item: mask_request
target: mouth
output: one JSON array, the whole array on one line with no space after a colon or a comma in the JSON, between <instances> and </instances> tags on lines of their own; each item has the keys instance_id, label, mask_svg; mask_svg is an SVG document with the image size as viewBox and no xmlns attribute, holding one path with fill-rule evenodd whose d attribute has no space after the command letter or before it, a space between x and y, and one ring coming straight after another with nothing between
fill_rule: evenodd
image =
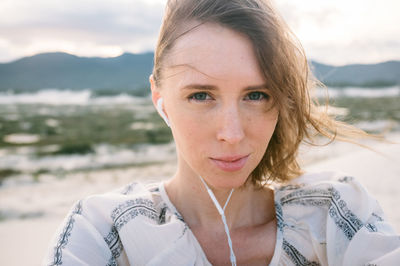
<instances>
[{"instance_id":1,"label":"mouth","mask_svg":"<svg viewBox=\"0 0 400 266\"><path fill-rule=\"evenodd\" d=\"M230 156L224 157L210 158L211 161L219 168L224 171L231 172L238 171L244 167L246 163L249 156L250 155L246 155L244 156Z\"/></svg>"}]
</instances>

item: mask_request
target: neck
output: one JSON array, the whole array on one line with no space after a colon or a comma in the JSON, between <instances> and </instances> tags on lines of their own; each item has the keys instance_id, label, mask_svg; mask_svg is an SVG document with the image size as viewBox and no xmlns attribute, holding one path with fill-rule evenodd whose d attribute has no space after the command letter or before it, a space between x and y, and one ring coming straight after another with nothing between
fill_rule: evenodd
<instances>
[{"instance_id":1,"label":"neck","mask_svg":"<svg viewBox=\"0 0 400 266\"><path fill-rule=\"evenodd\" d=\"M191 228L198 228L214 226L222 230L221 223L221 216L209 195L205 186L198 176L183 175L178 171L174 177L166 183L166 190L171 200ZM241 227L261 224L269 217L265 217L274 214L274 210L268 203L273 202L273 197L272 193L265 193L266 189L256 189L249 181L247 185L235 189L225 209L225 214L229 230ZM231 192L231 188L216 188L210 187L222 209Z\"/></svg>"}]
</instances>

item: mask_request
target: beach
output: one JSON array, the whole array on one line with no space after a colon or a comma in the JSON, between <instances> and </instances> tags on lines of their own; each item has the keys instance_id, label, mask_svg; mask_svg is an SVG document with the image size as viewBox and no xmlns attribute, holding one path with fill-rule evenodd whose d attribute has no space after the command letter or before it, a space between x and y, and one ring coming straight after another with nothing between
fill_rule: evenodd
<instances>
[{"instance_id":1,"label":"beach","mask_svg":"<svg viewBox=\"0 0 400 266\"><path fill-rule=\"evenodd\" d=\"M169 161L140 166L71 173L60 179L50 175L42 177L37 183L19 181L18 185L11 183L5 183L0 189L0 209L7 218L0 222L0 246L1 250L0 265L39 265L46 252L49 243L73 203L89 195L106 192L132 182L158 182L172 176L175 170L175 159ZM393 144L369 141L363 143L376 150L372 151L351 144L343 143L338 143L318 148L306 146L302 147L299 157L303 158L304 167L308 172L323 171L341 171L357 178L380 203L386 214L388 220L399 233L400 229L400 215L397 204L400 198L400 144ZM387 136L390 141L400 143L400 133L393 133Z\"/></svg>"}]
</instances>

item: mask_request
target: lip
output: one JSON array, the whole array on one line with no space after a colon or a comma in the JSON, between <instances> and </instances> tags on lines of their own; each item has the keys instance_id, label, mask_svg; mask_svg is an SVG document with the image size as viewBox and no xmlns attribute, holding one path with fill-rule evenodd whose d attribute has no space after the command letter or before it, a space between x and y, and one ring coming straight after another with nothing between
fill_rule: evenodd
<instances>
[{"instance_id":1,"label":"lip","mask_svg":"<svg viewBox=\"0 0 400 266\"><path fill-rule=\"evenodd\" d=\"M237 171L243 168L245 165L249 156L250 155L239 155L237 156L226 156L222 157L210 158L211 161L219 168L224 171L231 172Z\"/></svg>"}]
</instances>

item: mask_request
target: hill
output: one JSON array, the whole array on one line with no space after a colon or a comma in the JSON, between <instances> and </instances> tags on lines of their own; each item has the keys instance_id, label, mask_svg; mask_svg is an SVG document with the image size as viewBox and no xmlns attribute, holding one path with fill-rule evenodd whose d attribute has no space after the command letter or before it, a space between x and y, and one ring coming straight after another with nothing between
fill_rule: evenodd
<instances>
[{"instance_id":1,"label":"hill","mask_svg":"<svg viewBox=\"0 0 400 266\"><path fill-rule=\"evenodd\" d=\"M329 86L339 87L348 86L371 87L382 87L387 86L400 85L400 61L390 61L376 64L354 64L342 66L332 66L323 64L316 62L311 62L311 67L315 76L324 83Z\"/></svg>"},{"instance_id":2,"label":"hill","mask_svg":"<svg viewBox=\"0 0 400 266\"><path fill-rule=\"evenodd\" d=\"M65 53L45 53L23 58L9 63L0 63L0 91L12 89L18 91L28 91L46 88L71 89L86 89L118 91L128 91L140 95L148 92L148 78L153 68L153 53L134 54L125 53L120 56L110 58L88 57L80 57ZM376 64L363 65L359 64L340 66L333 66L311 61L311 67L316 77L329 86L357 86L378 87L400 85L400 61L392 61Z\"/></svg>"},{"instance_id":3,"label":"hill","mask_svg":"<svg viewBox=\"0 0 400 266\"><path fill-rule=\"evenodd\" d=\"M0 64L0 90L11 89L15 89L25 91L46 88L73 89L84 89L88 88L95 89L127 90L127 89L136 91L148 86L148 78L152 70L153 62L153 53L135 54L125 53L120 56L111 58L100 58L96 57L92 58L80 57L64 53L45 53L30 57L26 57L10 63Z\"/></svg>"}]
</instances>

